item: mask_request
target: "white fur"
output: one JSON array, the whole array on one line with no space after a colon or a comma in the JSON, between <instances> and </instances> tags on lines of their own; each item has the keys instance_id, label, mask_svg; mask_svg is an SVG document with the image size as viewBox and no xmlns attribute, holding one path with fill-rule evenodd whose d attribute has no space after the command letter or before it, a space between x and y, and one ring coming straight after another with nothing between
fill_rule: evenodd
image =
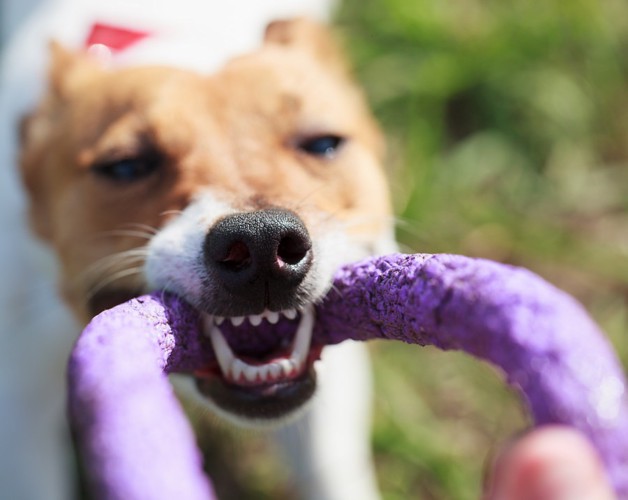
<instances>
[{"instance_id":1,"label":"white fur","mask_svg":"<svg viewBox=\"0 0 628 500\"><path fill-rule=\"evenodd\" d=\"M43 88L47 64L47 44L52 37L71 47L80 47L93 21L136 27L159 35L138 45L115 60L116 65L155 62L183 65L206 71L213 70L232 55L254 48L259 42L263 28L271 19L302 14L324 18L330 7L330 1L258 0L233 0L218 3L205 0L59 0L42 1L5 0L3 4L2 40L7 41L0 66L0 255L0 342L0 410L2 417L0 428L0 485L2 498L17 500L65 500L72 498L66 425L63 416L65 401L65 361L78 329L58 296L55 285L55 262L49 251L36 242L27 229L24 200L16 172L16 126L19 116L34 105ZM323 383L313 409L304 419L280 432L307 498L319 500L369 500L378 498L369 459L368 434L369 395L368 372L363 345L350 344L327 350L327 377L333 383ZM185 228L183 218L156 238L177 238ZM158 275L148 263L148 277ZM156 253L161 240L155 239ZM189 240L190 247L199 242Z\"/></svg>"},{"instance_id":2,"label":"white fur","mask_svg":"<svg viewBox=\"0 0 628 500\"><path fill-rule=\"evenodd\" d=\"M226 203L222 202L211 190L206 190L178 216L155 235L149 243L147 248L148 254L145 262L144 271L148 287L154 290L165 289L181 296L186 296L190 302L198 304L200 301L204 269L202 252L203 248L203 243L208 231L217 220L236 211Z\"/></svg>"},{"instance_id":3,"label":"white fur","mask_svg":"<svg viewBox=\"0 0 628 500\"><path fill-rule=\"evenodd\" d=\"M215 193L210 189L206 189L178 216L157 233L148 244L144 272L149 288L153 290L164 289L185 297L194 305L200 305L205 273L203 250L203 243L208 232L218 220L237 211L234 207L221 200L219 193ZM335 223L327 214L320 214L325 221L310 228L315 259L303 285L308 291L312 303L322 299L329 289L334 272L342 265L368 256L371 250L350 238L339 223Z\"/></svg>"}]
</instances>

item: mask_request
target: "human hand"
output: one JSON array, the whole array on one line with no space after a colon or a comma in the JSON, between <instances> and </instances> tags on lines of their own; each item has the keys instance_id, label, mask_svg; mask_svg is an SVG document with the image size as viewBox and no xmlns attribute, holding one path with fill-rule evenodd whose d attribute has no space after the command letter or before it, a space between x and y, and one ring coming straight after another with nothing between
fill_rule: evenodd
<instances>
[{"instance_id":1,"label":"human hand","mask_svg":"<svg viewBox=\"0 0 628 500\"><path fill-rule=\"evenodd\" d=\"M602 464L595 450L585 437L573 429L557 426L548 426L533 431L515 442L498 457L489 484L489 490L485 500L612 500L616 499Z\"/></svg>"}]
</instances>

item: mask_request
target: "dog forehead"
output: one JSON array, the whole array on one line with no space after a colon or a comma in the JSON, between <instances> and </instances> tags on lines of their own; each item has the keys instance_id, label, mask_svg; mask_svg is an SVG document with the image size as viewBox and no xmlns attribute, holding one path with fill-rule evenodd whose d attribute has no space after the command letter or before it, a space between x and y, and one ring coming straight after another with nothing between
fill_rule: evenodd
<instances>
[{"instance_id":1,"label":"dog forehead","mask_svg":"<svg viewBox=\"0 0 628 500\"><path fill-rule=\"evenodd\" d=\"M210 112L219 116L225 127L245 125L242 119L245 114L251 125L263 122L269 126L268 132L276 131L281 133L306 135L329 132L350 133L359 126L366 113L363 101L359 97L355 87L307 58L300 59L289 55L278 55L271 57L261 54L238 58L212 77L212 91L213 106Z\"/></svg>"}]
</instances>

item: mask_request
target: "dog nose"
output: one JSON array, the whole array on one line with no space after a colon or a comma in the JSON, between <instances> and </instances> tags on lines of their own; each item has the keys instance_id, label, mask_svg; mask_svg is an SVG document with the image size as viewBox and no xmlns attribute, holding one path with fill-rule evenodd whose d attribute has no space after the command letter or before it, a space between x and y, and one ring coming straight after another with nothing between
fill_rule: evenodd
<instances>
[{"instance_id":1,"label":"dog nose","mask_svg":"<svg viewBox=\"0 0 628 500\"><path fill-rule=\"evenodd\" d=\"M244 301L253 309L264 307L294 307L294 297L299 285L303 282L312 263L312 243L308 232L303 222L295 213L284 209L272 208L252 212L232 214L218 221L211 229L206 237L204 247L205 264L211 278L215 279L239 302Z\"/></svg>"}]
</instances>

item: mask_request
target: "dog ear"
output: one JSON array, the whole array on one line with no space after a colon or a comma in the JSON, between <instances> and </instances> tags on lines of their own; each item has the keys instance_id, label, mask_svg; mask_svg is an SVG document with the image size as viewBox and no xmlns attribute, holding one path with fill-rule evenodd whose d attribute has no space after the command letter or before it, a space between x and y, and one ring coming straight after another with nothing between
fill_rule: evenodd
<instances>
[{"instance_id":1,"label":"dog ear","mask_svg":"<svg viewBox=\"0 0 628 500\"><path fill-rule=\"evenodd\" d=\"M289 47L308 52L320 63L326 68L331 69L337 75L351 85L355 90L360 99L365 100L360 89L356 86L348 64L345 58L342 48L333 34L326 26L307 18L293 18L295 19L273 21L267 26L264 38L264 43ZM386 154L386 148L384 136L376 123L367 111L365 121L369 127L371 134L371 143L379 159L383 160Z\"/></svg>"},{"instance_id":2,"label":"dog ear","mask_svg":"<svg viewBox=\"0 0 628 500\"><path fill-rule=\"evenodd\" d=\"M21 117L19 125L20 155L19 160L21 179L28 196L29 220L33 232L44 241L48 241L52 238L48 205L45 199L45 190L41 189L43 182L42 178L46 176L46 171L42 168L42 164L45 160L45 152L49 139L52 127L51 121L47 115L38 109Z\"/></svg>"},{"instance_id":3,"label":"dog ear","mask_svg":"<svg viewBox=\"0 0 628 500\"><path fill-rule=\"evenodd\" d=\"M304 18L296 18L285 20L277 20L270 23L266 28L264 38L265 43L287 46L307 51L316 58L319 62L344 74L349 74L348 66L338 42L331 31L323 25L310 19Z\"/></svg>"},{"instance_id":4,"label":"dog ear","mask_svg":"<svg viewBox=\"0 0 628 500\"><path fill-rule=\"evenodd\" d=\"M62 99L68 96L76 86L85 81L89 78L93 78L94 74L102 71L102 64L94 57L85 52L76 52L68 50L59 43L53 40L50 44L50 56L49 79L50 89L55 96Z\"/></svg>"}]
</instances>

